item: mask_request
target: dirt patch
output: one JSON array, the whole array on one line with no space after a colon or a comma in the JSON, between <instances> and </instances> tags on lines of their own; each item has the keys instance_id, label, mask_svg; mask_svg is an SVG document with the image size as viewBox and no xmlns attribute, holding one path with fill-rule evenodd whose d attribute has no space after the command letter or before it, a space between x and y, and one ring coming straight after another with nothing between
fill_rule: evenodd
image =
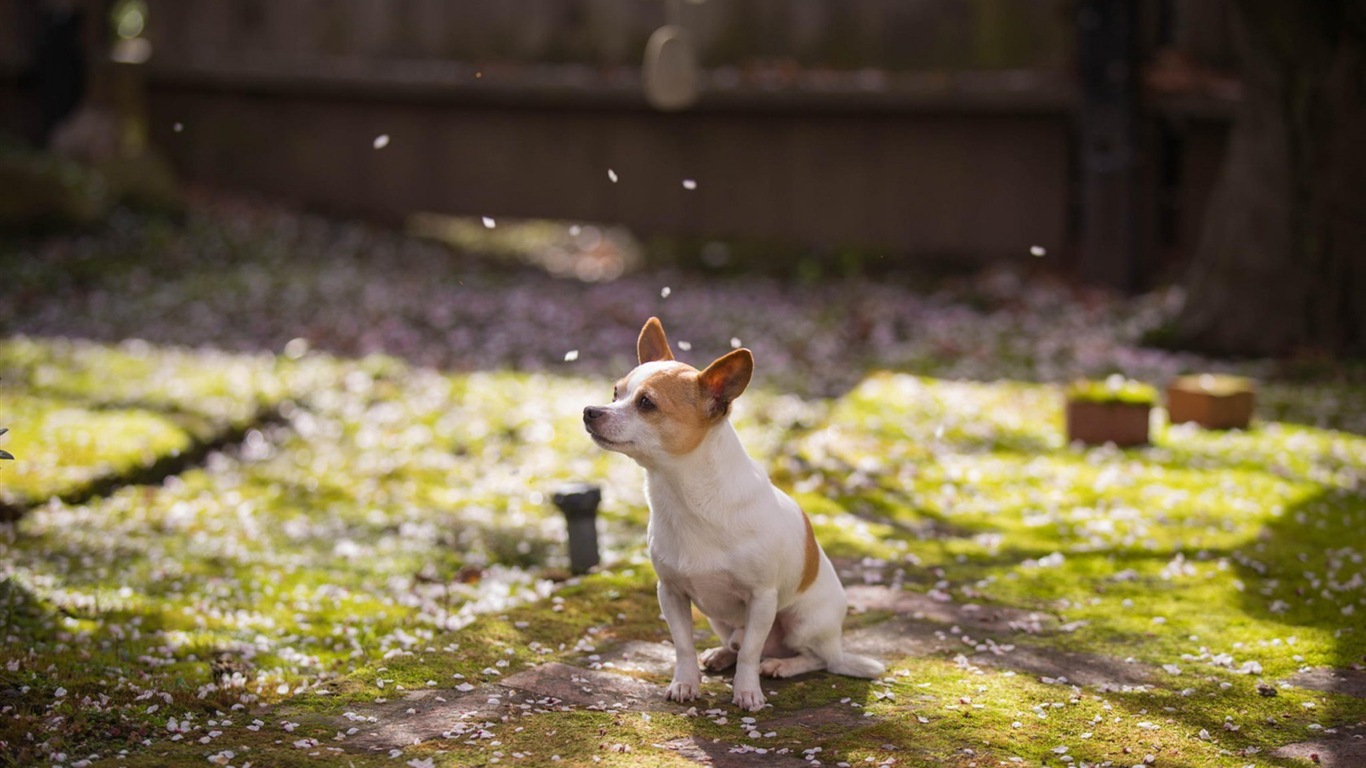
<instances>
[{"instance_id":1,"label":"dirt patch","mask_svg":"<svg viewBox=\"0 0 1366 768\"><path fill-rule=\"evenodd\" d=\"M1111 690L1148 683L1152 677L1152 670L1144 665L1127 662L1115 657L1083 653L1061 651L1057 649L1033 646L1016 646L1012 650L998 654L992 653L978 653L970 657L971 662L980 666L989 666L1037 675L1041 680Z\"/></svg>"},{"instance_id":2,"label":"dirt patch","mask_svg":"<svg viewBox=\"0 0 1366 768\"><path fill-rule=\"evenodd\" d=\"M611 664L614 669L626 672L640 673L668 677L672 675L675 657L674 648L671 644L640 641L630 641L603 652L598 656L604 666ZM700 648L709 647L700 644ZM714 638L707 638L714 643Z\"/></svg>"},{"instance_id":3,"label":"dirt patch","mask_svg":"<svg viewBox=\"0 0 1366 768\"><path fill-rule=\"evenodd\" d=\"M797 755L792 754L780 755L766 748L750 748L722 742L713 742L693 737L686 737L655 745L672 751L683 757L700 765L718 768L743 768L773 766L795 768L809 765Z\"/></svg>"},{"instance_id":4,"label":"dirt patch","mask_svg":"<svg viewBox=\"0 0 1366 768\"><path fill-rule=\"evenodd\" d=\"M831 704L809 709L760 722L762 729L767 731L795 727L803 729L809 733L831 735L867 726L875 721L871 718L865 717L862 710L855 710L845 704Z\"/></svg>"},{"instance_id":5,"label":"dirt patch","mask_svg":"<svg viewBox=\"0 0 1366 768\"><path fill-rule=\"evenodd\" d=\"M854 652L873 656L887 662L906 657L931 655L961 648L967 650L958 639L947 633L946 628L929 622L906 619L894 619L876 625L860 628L846 633L844 639L846 648Z\"/></svg>"},{"instance_id":6,"label":"dirt patch","mask_svg":"<svg viewBox=\"0 0 1366 768\"><path fill-rule=\"evenodd\" d=\"M845 588L850 604L855 610L864 611L873 610L890 612L912 619L959 627L965 631L1008 633L1041 634L1057 630L1057 619L1047 614L1000 606L985 606L937 600L925 594L875 585L856 585Z\"/></svg>"},{"instance_id":7,"label":"dirt patch","mask_svg":"<svg viewBox=\"0 0 1366 768\"><path fill-rule=\"evenodd\" d=\"M1275 750L1270 754L1275 757L1300 760L1309 765L1317 764L1326 768L1359 768L1366 765L1366 727L1358 726L1350 726L1334 729L1336 733L1324 735L1317 739L1288 745Z\"/></svg>"},{"instance_id":8,"label":"dirt patch","mask_svg":"<svg viewBox=\"0 0 1366 768\"><path fill-rule=\"evenodd\" d=\"M345 743L352 749L381 750L400 748L435 739L467 738L481 727L494 727L508 715L518 716L574 708L638 711L681 711L686 708L663 700L663 686L612 672L585 669L562 663L548 663L513 674L496 685L482 685L471 691L453 694L448 690L413 691L401 699L358 709L338 719L339 730L358 729Z\"/></svg>"},{"instance_id":9,"label":"dirt patch","mask_svg":"<svg viewBox=\"0 0 1366 768\"><path fill-rule=\"evenodd\" d=\"M433 739L450 738L456 734L465 734L483 725L497 722L500 718L505 698L511 692L492 685L480 687L471 692L453 694L449 691L425 690L412 692L401 699L380 704L361 707L338 720L338 730L343 732L354 727L359 732L346 739L346 748L376 751L403 748Z\"/></svg>"},{"instance_id":10,"label":"dirt patch","mask_svg":"<svg viewBox=\"0 0 1366 768\"><path fill-rule=\"evenodd\" d=\"M1113 689L1148 683L1154 674L1146 665L1127 663L1118 657L1063 651L1054 648L1015 644L985 644L979 638L970 643L965 641L966 634L954 634L938 624L922 620L895 619L873 626L859 629L846 634L846 646L855 652L868 654L889 662L900 658L963 654L971 664L1027 673L1048 681L1063 682L1083 686ZM995 650L982 651L984 645Z\"/></svg>"},{"instance_id":11,"label":"dirt patch","mask_svg":"<svg viewBox=\"0 0 1366 768\"><path fill-rule=\"evenodd\" d=\"M663 700L663 686L617 673L600 670L590 670L552 661L515 674L502 681L501 685L537 697L547 697L555 699L566 705L602 709L657 710L672 711L679 707Z\"/></svg>"},{"instance_id":12,"label":"dirt patch","mask_svg":"<svg viewBox=\"0 0 1366 768\"><path fill-rule=\"evenodd\" d=\"M1317 668L1301 672L1289 678L1288 682L1297 687L1320 691L1338 693L1360 698L1366 698L1366 671L1349 669L1323 668Z\"/></svg>"}]
</instances>

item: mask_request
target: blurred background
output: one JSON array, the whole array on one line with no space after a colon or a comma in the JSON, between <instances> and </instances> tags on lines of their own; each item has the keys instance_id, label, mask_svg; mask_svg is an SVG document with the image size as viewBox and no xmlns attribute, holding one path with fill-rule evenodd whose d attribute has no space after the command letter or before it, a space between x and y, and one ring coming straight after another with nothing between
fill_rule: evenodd
<instances>
[{"instance_id":1,"label":"blurred background","mask_svg":"<svg viewBox=\"0 0 1366 768\"><path fill-rule=\"evenodd\" d=\"M1363 150L1351 137L1361 124L1361 2L1314 2L1286 9L1236 0L492 0L233 0L6 0L0 14L0 131L102 171L114 198L175 208L181 182L467 242L504 219L589 223L628 230L639 250L609 236L570 248L597 258L530 257L558 273L601 281L644 263L729 271L819 274L897 269L968 270L1006 263L1128 293L1184 282L1194 292L1166 341L1222 353L1263 354L1361 349L1365 311L1348 299L1362 286ZM681 31L683 107L656 109L645 92L641 66L650 38L664 26ZM35 191L44 181L21 175L8 183L7 218L100 215L98 204ZM1246 113L1243 155L1229 156L1239 112Z\"/></svg>"}]
</instances>

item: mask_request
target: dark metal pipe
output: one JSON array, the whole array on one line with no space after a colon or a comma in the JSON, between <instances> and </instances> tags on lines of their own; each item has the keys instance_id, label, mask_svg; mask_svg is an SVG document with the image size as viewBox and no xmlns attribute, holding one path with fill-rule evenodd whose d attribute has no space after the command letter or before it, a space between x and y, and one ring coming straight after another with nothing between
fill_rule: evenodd
<instances>
[{"instance_id":1,"label":"dark metal pipe","mask_svg":"<svg viewBox=\"0 0 1366 768\"><path fill-rule=\"evenodd\" d=\"M597 510L601 500L601 491L599 487L587 484L574 484L563 488L552 496L553 502L565 516L567 523L571 573L577 574L586 573L600 562L597 538L596 521Z\"/></svg>"}]
</instances>

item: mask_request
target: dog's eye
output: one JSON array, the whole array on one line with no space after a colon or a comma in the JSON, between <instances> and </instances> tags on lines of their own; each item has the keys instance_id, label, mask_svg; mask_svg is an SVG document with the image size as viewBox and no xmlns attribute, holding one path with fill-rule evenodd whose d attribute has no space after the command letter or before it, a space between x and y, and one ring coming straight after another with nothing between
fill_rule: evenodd
<instances>
[{"instance_id":1,"label":"dog's eye","mask_svg":"<svg viewBox=\"0 0 1366 768\"><path fill-rule=\"evenodd\" d=\"M657 407L647 395L641 395L637 402L638 408L643 411L648 411L653 410Z\"/></svg>"},{"instance_id":2,"label":"dog's eye","mask_svg":"<svg viewBox=\"0 0 1366 768\"><path fill-rule=\"evenodd\" d=\"M612 395L612 402L616 402L618 399L618 393L616 389L614 388Z\"/></svg>"}]
</instances>

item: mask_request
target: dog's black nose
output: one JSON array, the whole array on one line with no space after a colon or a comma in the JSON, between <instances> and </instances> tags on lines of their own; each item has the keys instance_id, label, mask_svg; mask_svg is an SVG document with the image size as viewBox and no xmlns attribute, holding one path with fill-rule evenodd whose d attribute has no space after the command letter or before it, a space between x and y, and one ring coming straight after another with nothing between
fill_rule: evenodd
<instances>
[{"instance_id":1,"label":"dog's black nose","mask_svg":"<svg viewBox=\"0 0 1366 768\"><path fill-rule=\"evenodd\" d=\"M602 408L594 406L589 406L584 408L583 417L585 423L598 419L605 414L605 410Z\"/></svg>"}]
</instances>

